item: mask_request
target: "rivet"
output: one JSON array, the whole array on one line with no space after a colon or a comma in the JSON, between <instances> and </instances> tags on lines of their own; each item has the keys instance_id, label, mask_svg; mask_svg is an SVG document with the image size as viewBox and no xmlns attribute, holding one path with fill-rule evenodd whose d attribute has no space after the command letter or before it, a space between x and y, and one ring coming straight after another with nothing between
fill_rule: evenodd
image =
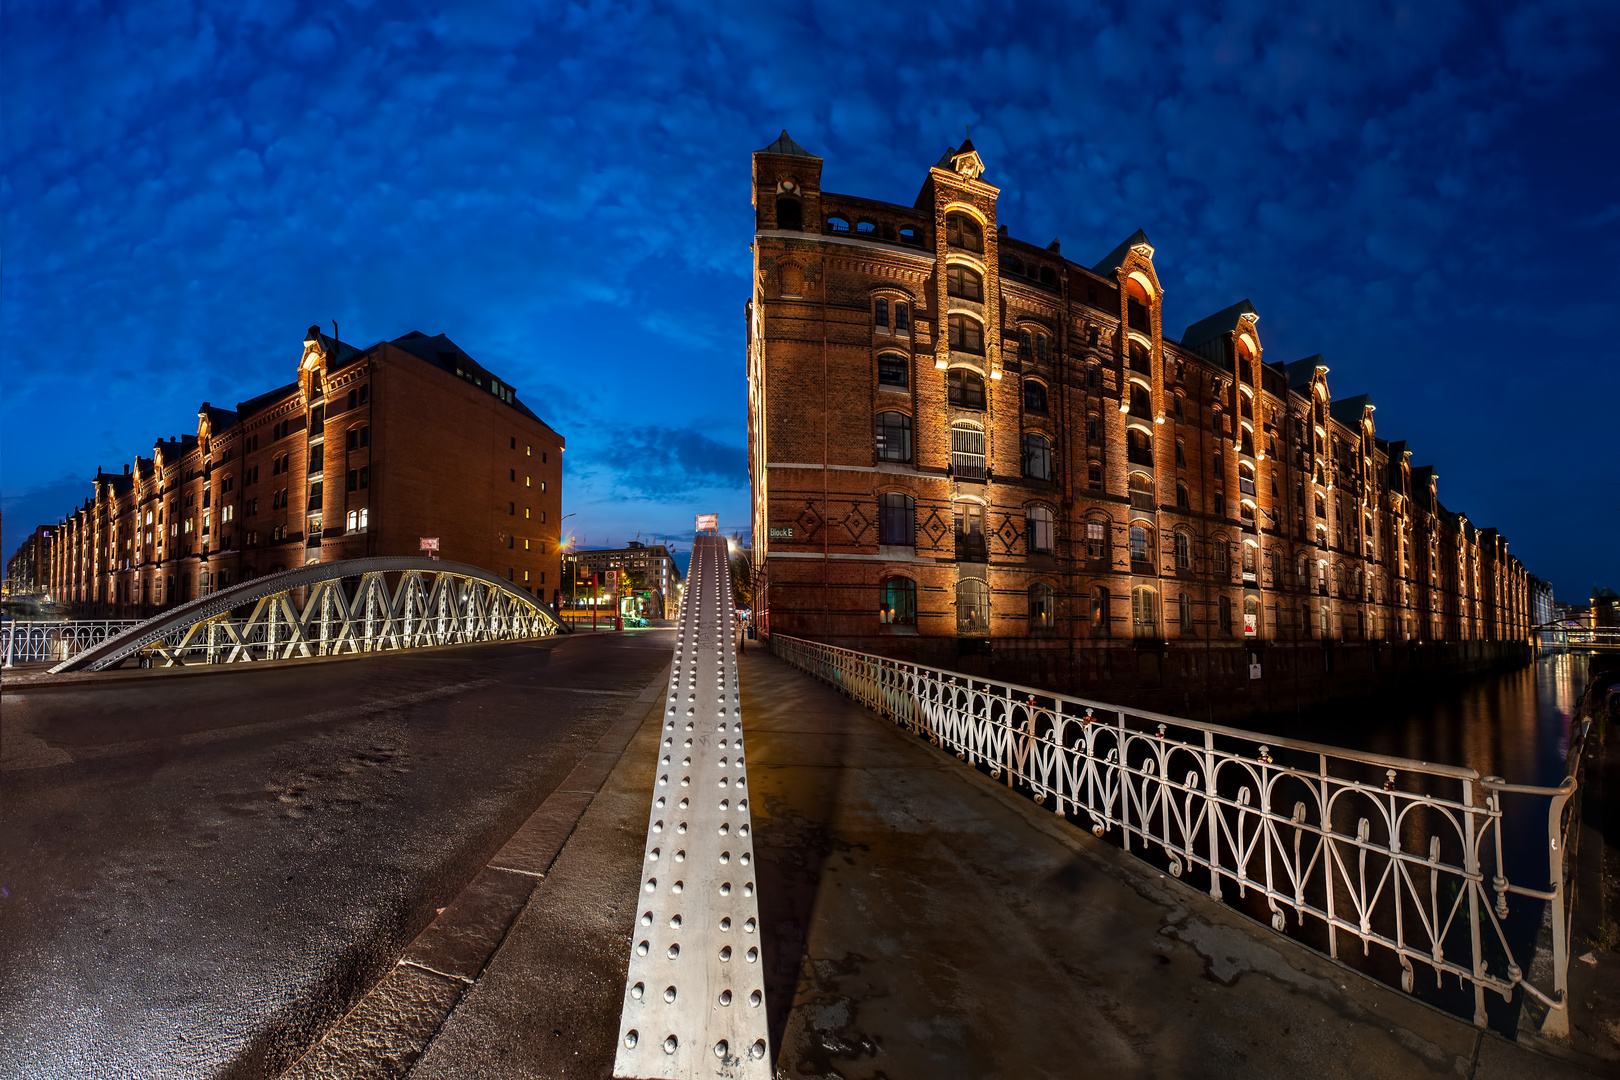
<instances>
[{"instance_id":1,"label":"rivet","mask_svg":"<svg viewBox=\"0 0 1620 1080\"><path fill-rule=\"evenodd\" d=\"M658 782L660 786L666 786L668 782L668 776L666 773L665 775L661 775Z\"/></svg>"},{"instance_id":2,"label":"rivet","mask_svg":"<svg viewBox=\"0 0 1620 1080\"><path fill-rule=\"evenodd\" d=\"M671 1034L664 1041L662 1045L665 1053L670 1055L674 1054L678 1046L678 1041L675 1035Z\"/></svg>"},{"instance_id":3,"label":"rivet","mask_svg":"<svg viewBox=\"0 0 1620 1080\"><path fill-rule=\"evenodd\" d=\"M757 1061L765 1056L766 1046L765 1040L761 1039L755 1042L750 1050L750 1056Z\"/></svg>"},{"instance_id":4,"label":"rivet","mask_svg":"<svg viewBox=\"0 0 1620 1080\"><path fill-rule=\"evenodd\" d=\"M740 800L738 806L739 811L746 811L748 808L748 803L746 797L745 799Z\"/></svg>"},{"instance_id":5,"label":"rivet","mask_svg":"<svg viewBox=\"0 0 1620 1080\"><path fill-rule=\"evenodd\" d=\"M745 921L743 929L747 933L754 933L757 927L756 919L750 917Z\"/></svg>"},{"instance_id":6,"label":"rivet","mask_svg":"<svg viewBox=\"0 0 1620 1080\"><path fill-rule=\"evenodd\" d=\"M683 810L688 808L689 804L689 798L683 797L680 802L678 808Z\"/></svg>"},{"instance_id":7,"label":"rivet","mask_svg":"<svg viewBox=\"0 0 1620 1080\"><path fill-rule=\"evenodd\" d=\"M720 885L719 890L720 895L725 896L729 895L731 891L731 886L729 882L725 882Z\"/></svg>"},{"instance_id":8,"label":"rivet","mask_svg":"<svg viewBox=\"0 0 1620 1080\"><path fill-rule=\"evenodd\" d=\"M650 894L656 891L656 878L654 877L648 879L643 889Z\"/></svg>"},{"instance_id":9,"label":"rivet","mask_svg":"<svg viewBox=\"0 0 1620 1080\"><path fill-rule=\"evenodd\" d=\"M651 911L648 911L644 912L640 920L642 926L652 926L653 917Z\"/></svg>"},{"instance_id":10,"label":"rivet","mask_svg":"<svg viewBox=\"0 0 1620 1080\"><path fill-rule=\"evenodd\" d=\"M719 928L723 931L729 931L731 924L731 920L729 916L727 917L722 917L719 923Z\"/></svg>"},{"instance_id":11,"label":"rivet","mask_svg":"<svg viewBox=\"0 0 1620 1080\"><path fill-rule=\"evenodd\" d=\"M666 800L664 796L660 796L655 803L655 807L661 809L666 805Z\"/></svg>"},{"instance_id":12,"label":"rivet","mask_svg":"<svg viewBox=\"0 0 1620 1080\"><path fill-rule=\"evenodd\" d=\"M686 856L684 850L678 850L673 859L677 862L684 862Z\"/></svg>"},{"instance_id":13,"label":"rivet","mask_svg":"<svg viewBox=\"0 0 1620 1080\"><path fill-rule=\"evenodd\" d=\"M660 848L652 848L647 855L647 860L656 862L660 856Z\"/></svg>"},{"instance_id":14,"label":"rivet","mask_svg":"<svg viewBox=\"0 0 1620 1080\"><path fill-rule=\"evenodd\" d=\"M663 996L666 1003L673 1003L678 995L675 987L671 984L664 992Z\"/></svg>"},{"instance_id":15,"label":"rivet","mask_svg":"<svg viewBox=\"0 0 1620 1080\"><path fill-rule=\"evenodd\" d=\"M727 1057L729 1052L728 1044L726 1040L719 1040L714 1047L714 1052L716 1056L723 1059Z\"/></svg>"},{"instance_id":16,"label":"rivet","mask_svg":"<svg viewBox=\"0 0 1620 1080\"><path fill-rule=\"evenodd\" d=\"M644 956L648 953L650 946L648 941L644 940L639 942L636 948L637 955Z\"/></svg>"},{"instance_id":17,"label":"rivet","mask_svg":"<svg viewBox=\"0 0 1620 1080\"><path fill-rule=\"evenodd\" d=\"M686 822L681 822L677 827L677 835L684 835L687 831L688 826Z\"/></svg>"},{"instance_id":18,"label":"rivet","mask_svg":"<svg viewBox=\"0 0 1620 1080\"><path fill-rule=\"evenodd\" d=\"M683 882L678 880L670 887L673 894L680 894L683 890Z\"/></svg>"},{"instance_id":19,"label":"rivet","mask_svg":"<svg viewBox=\"0 0 1620 1080\"><path fill-rule=\"evenodd\" d=\"M684 730L691 731L695 728L692 722L688 722ZM688 710L689 716L693 710Z\"/></svg>"},{"instance_id":20,"label":"rivet","mask_svg":"<svg viewBox=\"0 0 1620 1080\"><path fill-rule=\"evenodd\" d=\"M653 833L661 833L664 826L662 819L655 821L653 828Z\"/></svg>"},{"instance_id":21,"label":"rivet","mask_svg":"<svg viewBox=\"0 0 1620 1080\"><path fill-rule=\"evenodd\" d=\"M638 1032L632 1028L624 1035L624 1047L632 1049L638 1044Z\"/></svg>"},{"instance_id":22,"label":"rivet","mask_svg":"<svg viewBox=\"0 0 1620 1080\"><path fill-rule=\"evenodd\" d=\"M730 1006L733 996L731 990L727 989L721 992L719 996L719 1004L723 1006Z\"/></svg>"},{"instance_id":23,"label":"rivet","mask_svg":"<svg viewBox=\"0 0 1620 1080\"><path fill-rule=\"evenodd\" d=\"M750 947L746 954L746 958L749 963L757 962L758 958L758 951L757 947Z\"/></svg>"},{"instance_id":24,"label":"rivet","mask_svg":"<svg viewBox=\"0 0 1620 1080\"><path fill-rule=\"evenodd\" d=\"M750 995L749 1003L753 1007L757 1007L761 1005L762 1001L762 991L755 989Z\"/></svg>"},{"instance_id":25,"label":"rivet","mask_svg":"<svg viewBox=\"0 0 1620 1080\"><path fill-rule=\"evenodd\" d=\"M724 788L728 786L728 779L724 777L721 777L718 782L718 787Z\"/></svg>"},{"instance_id":26,"label":"rivet","mask_svg":"<svg viewBox=\"0 0 1620 1080\"><path fill-rule=\"evenodd\" d=\"M631 997L636 1000L642 999L645 989L643 983L637 982L632 987L630 991Z\"/></svg>"},{"instance_id":27,"label":"rivet","mask_svg":"<svg viewBox=\"0 0 1620 1080\"><path fill-rule=\"evenodd\" d=\"M723 865L729 864L730 856L729 850L720 854L719 858L719 862Z\"/></svg>"},{"instance_id":28,"label":"rivet","mask_svg":"<svg viewBox=\"0 0 1620 1080\"><path fill-rule=\"evenodd\" d=\"M683 759L683 767L690 767L692 760L690 756Z\"/></svg>"},{"instance_id":29,"label":"rivet","mask_svg":"<svg viewBox=\"0 0 1620 1080\"><path fill-rule=\"evenodd\" d=\"M729 808L729 799L722 799L719 804L719 809L725 810Z\"/></svg>"},{"instance_id":30,"label":"rivet","mask_svg":"<svg viewBox=\"0 0 1620 1080\"><path fill-rule=\"evenodd\" d=\"M744 885L743 890L743 895L746 897L750 897L753 895L754 887L753 883L749 882Z\"/></svg>"},{"instance_id":31,"label":"rivet","mask_svg":"<svg viewBox=\"0 0 1620 1080\"><path fill-rule=\"evenodd\" d=\"M723 962L729 961L731 954L731 946L722 946L719 952L719 959Z\"/></svg>"},{"instance_id":32,"label":"rivet","mask_svg":"<svg viewBox=\"0 0 1620 1080\"><path fill-rule=\"evenodd\" d=\"M678 943L674 943L670 945L667 955L669 959L673 960L678 958L680 950Z\"/></svg>"},{"instance_id":33,"label":"rivet","mask_svg":"<svg viewBox=\"0 0 1620 1080\"><path fill-rule=\"evenodd\" d=\"M745 837L749 835L750 829L748 824L744 823L739 826L738 832L739 836Z\"/></svg>"},{"instance_id":34,"label":"rivet","mask_svg":"<svg viewBox=\"0 0 1620 1080\"><path fill-rule=\"evenodd\" d=\"M722 823L718 830L718 834L722 836L728 835L729 831L729 823Z\"/></svg>"},{"instance_id":35,"label":"rivet","mask_svg":"<svg viewBox=\"0 0 1620 1080\"><path fill-rule=\"evenodd\" d=\"M680 928L682 924L682 917L679 913L672 915L669 921L669 926L673 928Z\"/></svg>"}]
</instances>

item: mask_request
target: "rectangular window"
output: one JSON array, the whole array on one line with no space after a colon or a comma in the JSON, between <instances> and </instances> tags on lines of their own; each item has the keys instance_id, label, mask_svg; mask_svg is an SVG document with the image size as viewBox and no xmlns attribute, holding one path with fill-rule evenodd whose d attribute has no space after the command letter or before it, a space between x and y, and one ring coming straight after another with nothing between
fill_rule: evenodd
<instances>
[{"instance_id":1,"label":"rectangular window","mask_svg":"<svg viewBox=\"0 0 1620 1080\"><path fill-rule=\"evenodd\" d=\"M324 465L324 445L316 445L309 450L307 471L312 473L323 470Z\"/></svg>"},{"instance_id":2,"label":"rectangular window","mask_svg":"<svg viewBox=\"0 0 1620 1080\"><path fill-rule=\"evenodd\" d=\"M1086 528L1087 558L1099 560L1105 557L1106 549L1106 526L1104 522L1097 520L1087 520Z\"/></svg>"},{"instance_id":3,"label":"rectangular window","mask_svg":"<svg viewBox=\"0 0 1620 1080\"><path fill-rule=\"evenodd\" d=\"M907 359L899 354L887 353L878 357L878 381L880 385L904 388L909 385Z\"/></svg>"},{"instance_id":4,"label":"rectangular window","mask_svg":"<svg viewBox=\"0 0 1620 1080\"><path fill-rule=\"evenodd\" d=\"M987 558L986 541L983 525L983 507L977 503L967 502L957 502L955 513L955 530L956 556L958 560L982 562Z\"/></svg>"},{"instance_id":5,"label":"rectangular window","mask_svg":"<svg viewBox=\"0 0 1620 1080\"><path fill-rule=\"evenodd\" d=\"M985 451L983 430L960 423L952 426L952 470L955 476L963 478L983 478L985 471Z\"/></svg>"},{"instance_id":6,"label":"rectangular window","mask_svg":"<svg viewBox=\"0 0 1620 1080\"><path fill-rule=\"evenodd\" d=\"M899 412L887 411L877 414L875 439L877 461L909 462L912 456L911 441L911 417Z\"/></svg>"},{"instance_id":7,"label":"rectangular window","mask_svg":"<svg viewBox=\"0 0 1620 1080\"><path fill-rule=\"evenodd\" d=\"M323 485L322 481L315 481L310 484L308 502L306 506L306 510L317 510L322 508L322 493Z\"/></svg>"},{"instance_id":8,"label":"rectangular window","mask_svg":"<svg viewBox=\"0 0 1620 1080\"><path fill-rule=\"evenodd\" d=\"M910 496L899 492L887 492L879 495L879 543L887 545L915 546L915 524L914 501Z\"/></svg>"}]
</instances>

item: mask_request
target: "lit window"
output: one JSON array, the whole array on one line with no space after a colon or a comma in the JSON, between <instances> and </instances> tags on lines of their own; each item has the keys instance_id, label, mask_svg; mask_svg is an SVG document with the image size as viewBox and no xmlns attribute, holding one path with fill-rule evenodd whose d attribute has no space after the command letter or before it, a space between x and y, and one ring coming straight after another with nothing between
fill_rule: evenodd
<instances>
[{"instance_id":1,"label":"lit window","mask_svg":"<svg viewBox=\"0 0 1620 1080\"><path fill-rule=\"evenodd\" d=\"M1139 586L1132 590L1132 617L1133 637L1149 639L1158 637L1157 593L1151 587Z\"/></svg>"},{"instance_id":2,"label":"lit window","mask_svg":"<svg viewBox=\"0 0 1620 1080\"><path fill-rule=\"evenodd\" d=\"M1026 518L1028 529L1028 542L1030 554L1050 554L1053 549L1053 516L1051 510L1046 507L1037 505L1026 508Z\"/></svg>"},{"instance_id":3,"label":"lit window","mask_svg":"<svg viewBox=\"0 0 1620 1080\"><path fill-rule=\"evenodd\" d=\"M948 404L961 408L978 409L985 409L985 392L984 381L977 373L961 368L953 368L947 374Z\"/></svg>"},{"instance_id":4,"label":"lit window","mask_svg":"<svg viewBox=\"0 0 1620 1080\"><path fill-rule=\"evenodd\" d=\"M959 314L952 314L947 317L950 349L978 354L983 354L983 330L981 324L971 317Z\"/></svg>"},{"instance_id":5,"label":"lit window","mask_svg":"<svg viewBox=\"0 0 1620 1080\"><path fill-rule=\"evenodd\" d=\"M1036 583L1028 589L1029 624L1032 631L1047 631L1055 628L1055 597L1052 587L1044 583Z\"/></svg>"},{"instance_id":6,"label":"lit window","mask_svg":"<svg viewBox=\"0 0 1620 1080\"><path fill-rule=\"evenodd\" d=\"M979 479L985 476L985 451L983 430L974 425L965 423L952 424L952 472L958 477Z\"/></svg>"},{"instance_id":7,"label":"lit window","mask_svg":"<svg viewBox=\"0 0 1620 1080\"><path fill-rule=\"evenodd\" d=\"M891 577L883 581L880 587L880 619L884 624L911 625L916 624L916 583L910 579L902 577Z\"/></svg>"},{"instance_id":8,"label":"lit window","mask_svg":"<svg viewBox=\"0 0 1620 1080\"><path fill-rule=\"evenodd\" d=\"M983 636L987 635L990 613L990 596L987 582L978 578L964 578L957 584L957 627L959 633Z\"/></svg>"}]
</instances>

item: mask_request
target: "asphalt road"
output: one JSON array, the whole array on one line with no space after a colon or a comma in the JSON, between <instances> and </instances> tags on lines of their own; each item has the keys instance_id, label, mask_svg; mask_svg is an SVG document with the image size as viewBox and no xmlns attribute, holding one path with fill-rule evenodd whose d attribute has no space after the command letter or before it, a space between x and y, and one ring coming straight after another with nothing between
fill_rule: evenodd
<instances>
[{"instance_id":1,"label":"asphalt road","mask_svg":"<svg viewBox=\"0 0 1620 1080\"><path fill-rule=\"evenodd\" d=\"M79 688L40 689L0 695L0 1078L269 1076L286 1066L379 975L560 781L670 659L673 630L575 637Z\"/></svg>"}]
</instances>

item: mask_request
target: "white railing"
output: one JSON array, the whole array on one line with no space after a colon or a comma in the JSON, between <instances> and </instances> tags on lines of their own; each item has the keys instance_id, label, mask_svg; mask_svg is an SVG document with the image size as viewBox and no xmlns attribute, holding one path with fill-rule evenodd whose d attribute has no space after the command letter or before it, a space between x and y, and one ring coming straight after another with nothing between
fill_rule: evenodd
<instances>
[{"instance_id":1,"label":"white railing","mask_svg":"<svg viewBox=\"0 0 1620 1080\"><path fill-rule=\"evenodd\" d=\"M1518 785L1468 769L1291 740L1050 693L773 634L770 645L778 656L1058 813L1088 824L1098 837L1115 832L1124 849L1158 861L1174 876L1190 875L1209 892L1348 963L1340 949L1352 940L1363 948L1356 969L1415 993L1414 963L1429 967L1442 997L1449 974L1473 997L1473 1023L1487 1026L1486 991L1510 1001L1521 987L1546 1034L1567 1034L1569 914L1565 900L1568 803L1577 786L1572 775L1556 788ZM1514 957L1513 940L1528 949L1535 932L1509 935L1509 894L1528 898L1538 911L1549 903L1551 987L1532 986ZM1546 851L1509 868L1503 859L1505 815L1512 834L1545 829Z\"/></svg>"},{"instance_id":2,"label":"white railing","mask_svg":"<svg viewBox=\"0 0 1620 1080\"><path fill-rule=\"evenodd\" d=\"M63 661L136 625L137 620L59 621L8 620L0 621L0 639L4 640L1 652L5 668L19 663Z\"/></svg>"}]
</instances>

